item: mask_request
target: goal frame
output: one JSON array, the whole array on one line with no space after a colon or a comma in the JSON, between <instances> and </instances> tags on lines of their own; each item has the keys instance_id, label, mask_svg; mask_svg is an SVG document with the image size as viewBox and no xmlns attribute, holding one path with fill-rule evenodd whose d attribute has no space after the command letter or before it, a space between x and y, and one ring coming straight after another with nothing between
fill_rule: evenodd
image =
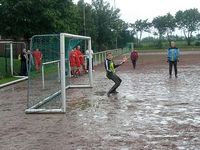
<instances>
[{"instance_id":1,"label":"goal frame","mask_svg":"<svg viewBox=\"0 0 200 150\"><path fill-rule=\"evenodd\" d=\"M73 88L89 88L93 87L93 82L92 63L92 54L90 53L91 47L91 37L78 35L71 34L65 33L61 33L59 34L60 38L60 81L61 89L53 94L47 97L43 100L35 105L29 108L28 103L29 103L28 99L29 91L29 83L28 84L27 101L27 109L24 111L27 113L66 113L66 89ZM66 68L65 70L66 66L65 60L66 62L65 53L66 53L65 48L65 38L69 38L78 39L87 40L88 44L89 56L89 83L87 84L82 85L80 84L74 85L70 85L66 86L66 77L67 75L65 74ZM39 107L50 100L52 98L60 94L61 94L62 107L58 109L36 109ZM53 36L53 34L46 34L44 35L36 35L31 38L31 44L33 39L36 36ZM30 78L29 79L28 81L29 82ZM32 49L32 44L31 47Z\"/></svg>"},{"instance_id":2,"label":"goal frame","mask_svg":"<svg viewBox=\"0 0 200 150\"><path fill-rule=\"evenodd\" d=\"M14 71L13 66L13 44L23 44L25 49L26 47L26 43L24 42L20 42L6 41L0 41L0 44L9 44L10 48L10 67L11 75L15 77L25 77L23 76L14 76L14 72L13 69Z\"/></svg>"},{"instance_id":3,"label":"goal frame","mask_svg":"<svg viewBox=\"0 0 200 150\"><path fill-rule=\"evenodd\" d=\"M24 42L20 42L6 41L0 41L0 44L9 44L10 50L10 68L11 76L18 78L20 78L13 81L0 85L0 88L7 86L11 84L12 84L22 81L27 80L28 78L27 76L15 75L14 74L14 65L13 61L14 63L13 54L13 44L23 44L25 49L26 47L26 43Z\"/></svg>"}]
</instances>

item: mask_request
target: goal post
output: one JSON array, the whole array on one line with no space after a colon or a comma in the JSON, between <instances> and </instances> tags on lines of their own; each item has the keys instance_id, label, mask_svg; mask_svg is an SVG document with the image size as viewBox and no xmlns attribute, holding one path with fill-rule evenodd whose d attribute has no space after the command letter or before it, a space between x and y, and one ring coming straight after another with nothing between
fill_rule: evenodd
<instances>
[{"instance_id":1,"label":"goal post","mask_svg":"<svg viewBox=\"0 0 200 150\"><path fill-rule=\"evenodd\" d=\"M18 43L19 44L22 45L23 48L26 48L26 44L25 42L21 42L7 41L0 41L0 44L8 45L9 52L8 56L9 54L10 63L9 68L10 76L21 77L23 78L23 76L21 76L15 72L19 72L20 71L16 71L14 62L16 61L16 54L17 50L16 47L14 50L14 46L15 48ZM5 49L7 49L6 45L5 48ZM22 50L21 48L20 52ZM4 50L6 51L8 50L6 50Z\"/></svg>"},{"instance_id":2,"label":"goal post","mask_svg":"<svg viewBox=\"0 0 200 150\"><path fill-rule=\"evenodd\" d=\"M82 40L87 42L88 50L91 50L91 38L86 36L75 35L66 33L62 33L58 34L34 35L31 39L31 52L33 52L36 48L40 49L44 56L42 64L47 65L39 72L35 72L33 66L29 66L29 73L28 88L27 109L24 111L27 113L66 113L66 89L71 88L89 88L93 86L92 61L92 53L89 54L89 66L88 77L85 75L83 76L87 79L87 83L82 83L80 80L75 83L71 82L69 74L70 67L69 62L69 53L72 47L70 44L71 44L72 39L76 41L72 45L75 46L79 42L76 42ZM50 65L49 70L46 66ZM45 69L47 70L45 73Z\"/></svg>"},{"instance_id":3,"label":"goal post","mask_svg":"<svg viewBox=\"0 0 200 150\"><path fill-rule=\"evenodd\" d=\"M0 69L0 78L4 78L13 77L14 80L0 85L0 88L16 83L26 80L29 77L21 75L21 62L18 58L19 54L21 53L22 49L26 48L26 43L22 41L14 41L8 40L10 41L0 40L0 62L1 66Z\"/></svg>"},{"instance_id":4,"label":"goal post","mask_svg":"<svg viewBox=\"0 0 200 150\"><path fill-rule=\"evenodd\" d=\"M56 60L54 61L46 62L42 63L41 69L42 75L42 85L44 90L45 88L45 66L47 66L51 64L56 64L57 66L58 78L58 82L60 82L60 60Z\"/></svg>"}]
</instances>

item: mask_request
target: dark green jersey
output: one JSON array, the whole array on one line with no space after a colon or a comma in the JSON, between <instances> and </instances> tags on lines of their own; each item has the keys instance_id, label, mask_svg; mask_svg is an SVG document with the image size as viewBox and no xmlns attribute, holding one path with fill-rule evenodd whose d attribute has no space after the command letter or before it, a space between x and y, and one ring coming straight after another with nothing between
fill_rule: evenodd
<instances>
[{"instance_id":1,"label":"dark green jersey","mask_svg":"<svg viewBox=\"0 0 200 150\"><path fill-rule=\"evenodd\" d=\"M115 73L115 68L119 67L122 63L116 65L112 60L106 59L104 63L105 67L107 73Z\"/></svg>"}]
</instances>

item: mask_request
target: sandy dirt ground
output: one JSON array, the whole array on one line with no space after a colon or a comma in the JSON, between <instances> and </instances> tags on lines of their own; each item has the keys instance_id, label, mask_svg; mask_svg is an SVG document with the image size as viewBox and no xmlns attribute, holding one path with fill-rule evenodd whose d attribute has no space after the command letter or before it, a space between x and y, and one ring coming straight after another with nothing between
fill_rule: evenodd
<instances>
[{"instance_id":1,"label":"sandy dirt ground","mask_svg":"<svg viewBox=\"0 0 200 150\"><path fill-rule=\"evenodd\" d=\"M91 89L71 89L67 90L67 114L25 114L27 99L27 83L23 82L7 87L0 89L0 150L92 150L149 150L153 149L158 150L200 150L200 52L188 52L182 54L178 67L178 79L173 76L170 80L168 73L168 66L165 55L159 53L153 54L146 53L140 55L136 70L133 70L130 60L118 69L117 74L124 80L118 90L119 93L108 98L105 94L113 84L112 81L108 80L105 76L103 65L96 66L94 74L94 87ZM121 58L117 58L116 62L120 61Z\"/></svg>"}]
</instances>

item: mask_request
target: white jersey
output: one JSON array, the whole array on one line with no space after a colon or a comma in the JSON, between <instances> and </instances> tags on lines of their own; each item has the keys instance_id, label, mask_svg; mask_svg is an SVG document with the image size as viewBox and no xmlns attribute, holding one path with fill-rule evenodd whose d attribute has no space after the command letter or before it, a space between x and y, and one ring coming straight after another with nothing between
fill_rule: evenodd
<instances>
[{"instance_id":1,"label":"white jersey","mask_svg":"<svg viewBox=\"0 0 200 150\"><path fill-rule=\"evenodd\" d=\"M86 50L85 55L87 56L85 57L89 59L89 50ZM92 59L93 57L93 50L90 50L91 56Z\"/></svg>"}]
</instances>

